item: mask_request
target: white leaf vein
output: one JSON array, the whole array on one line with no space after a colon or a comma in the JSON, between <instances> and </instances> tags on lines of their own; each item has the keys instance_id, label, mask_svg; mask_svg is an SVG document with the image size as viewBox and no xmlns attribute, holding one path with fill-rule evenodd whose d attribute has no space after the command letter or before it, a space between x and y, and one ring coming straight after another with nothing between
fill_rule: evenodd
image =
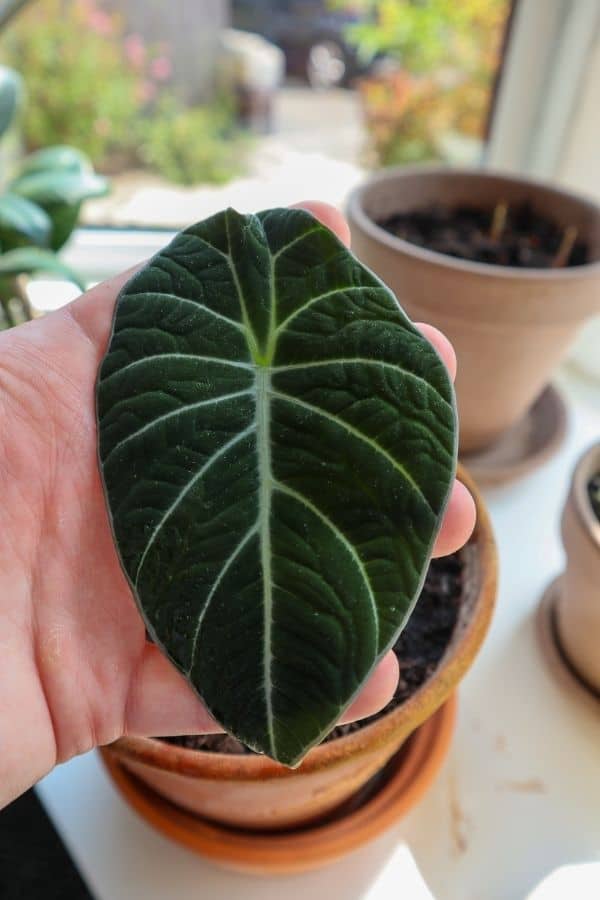
<instances>
[{"instance_id":1,"label":"white leaf vein","mask_svg":"<svg viewBox=\"0 0 600 900\"><path fill-rule=\"evenodd\" d=\"M384 456L393 467L399 472L410 486L418 493L429 508L431 508L429 502L422 492L419 486L402 464L396 459L376 441L338 416L322 408L287 394L277 391L273 391L272 396L283 401L293 404L326 418L352 435L368 444L380 454Z\"/></svg>"},{"instance_id":2,"label":"white leaf vein","mask_svg":"<svg viewBox=\"0 0 600 900\"><path fill-rule=\"evenodd\" d=\"M137 292L128 292L125 296L128 298L143 298L144 302L151 300L167 300L171 303L175 302L193 307L195 311L205 312L237 329L243 333L245 330L243 324L197 301L166 292L156 291L141 291Z\"/></svg>"},{"instance_id":3,"label":"white leaf vein","mask_svg":"<svg viewBox=\"0 0 600 900\"><path fill-rule=\"evenodd\" d=\"M364 582L371 604L374 622L376 641L377 647L379 638L379 619L376 601L370 581L363 562L355 547L330 518L304 495L280 481L274 481L274 488L292 497L309 509L322 521L345 547L356 563Z\"/></svg>"},{"instance_id":4,"label":"white leaf vein","mask_svg":"<svg viewBox=\"0 0 600 900\"><path fill-rule=\"evenodd\" d=\"M157 524L146 545L139 562L134 581L135 588L137 587L142 568L150 550L167 521L177 509L185 497L193 488L198 481L212 466L215 462L237 443L254 431L254 425L251 425L220 446L186 484L165 512Z\"/></svg>"},{"instance_id":5,"label":"white leaf vein","mask_svg":"<svg viewBox=\"0 0 600 900\"><path fill-rule=\"evenodd\" d=\"M214 363L252 371L255 367L250 363L202 355L173 352L154 354L142 357L127 364L116 370L106 377L101 380L100 384L105 385L118 376L134 368L141 367L148 363L153 363L162 360L193 360L205 363Z\"/></svg>"},{"instance_id":6,"label":"white leaf vein","mask_svg":"<svg viewBox=\"0 0 600 900\"><path fill-rule=\"evenodd\" d=\"M209 398L204 400L182 406L168 412L152 420L139 429L129 434L124 438L112 447L110 451L103 461L103 466L107 465L110 458L122 447L143 434L151 430L159 424L171 418L190 411L206 406L214 405L223 402L241 397L253 393L252 387L244 390Z\"/></svg>"}]
</instances>

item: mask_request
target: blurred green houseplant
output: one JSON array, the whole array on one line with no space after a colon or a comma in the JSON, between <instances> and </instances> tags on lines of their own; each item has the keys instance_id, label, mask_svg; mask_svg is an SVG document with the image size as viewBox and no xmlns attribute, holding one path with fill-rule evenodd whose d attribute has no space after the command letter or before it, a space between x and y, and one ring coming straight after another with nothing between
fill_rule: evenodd
<instances>
[{"instance_id":1,"label":"blurred green houseplant","mask_svg":"<svg viewBox=\"0 0 600 900\"><path fill-rule=\"evenodd\" d=\"M24 158L4 181L0 199L0 328L6 328L31 318L32 314L24 284L24 277L39 271L55 273L67 278L84 289L81 279L56 256L76 225L82 204L86 199L102 195L107 191L107 181L94 172L88 159L80 151L68 146L56 146L40 150ZM23 94L21 77L11 69L0 67L0 138L4 136L17 115Z\"/></svg>"}]
</instances>

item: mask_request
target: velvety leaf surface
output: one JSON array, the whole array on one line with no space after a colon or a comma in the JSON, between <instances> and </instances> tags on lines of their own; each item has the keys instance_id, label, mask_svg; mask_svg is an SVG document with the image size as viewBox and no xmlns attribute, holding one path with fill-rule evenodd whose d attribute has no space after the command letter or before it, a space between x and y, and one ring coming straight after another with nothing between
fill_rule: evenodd
<instances>
[{"instance_id":1,"label":"velvety leaf surface","mask_svg":"<svg viewBox=\"0 0 600 900\"><path fill-rule=\"evenodd\" d=\"M453 391L445 369L434 350L408 320L387 288L306 211L275 209L245 217L230 209L182 232L123 288L117 303L113 332L98 382L99 453L106 494L119 555L151 635L198 691L217 720L244 743L291 766L328 732L404 625L419 592L455 470L456 432Z\"/></svg>"}]
</instances>

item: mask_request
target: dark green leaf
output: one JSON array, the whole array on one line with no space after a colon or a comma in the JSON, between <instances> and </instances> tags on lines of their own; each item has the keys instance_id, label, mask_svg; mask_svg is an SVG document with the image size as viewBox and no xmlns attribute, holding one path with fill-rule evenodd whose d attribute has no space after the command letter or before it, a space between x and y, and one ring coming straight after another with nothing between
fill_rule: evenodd
<instances>
[{"instance_id":1,"label":"dark green leaf","mask_svg":"<svg viewBox=\"0 0 600 900\"><path fill-rule=\"evenodd\" d=\"M52 228L52 223L47 213L40 207L25 198L9 193L0 195L0 245L5 249L10 249L25 243L32 243L39 246L47 246Z\"/></svg>"},{"instance_id":2,"label":"dark green leaf","mask_svg":"<svg viewBox=\"0 0 600 900\"><path fill-rule=\"evenodd\" d=\"M18 109L22 95L22 81L19 75L14 70L0 65L0 137L4 134L11 124Z\"/></svg>"},{"instance_id":3,"label":"dark green leaf","mask_svg":"<svg viewBox=\"0 0 600 900\"><path fill-rule=\"evenodd\" d=\"M93 171L90 161L86 155L75 148L65 145L59 145L37 151L27 156L21 163L19 167L19 176L48 170L74 172L78 173Z\"/></svg>"},{"instance_id":4,"label":"dark green leaf","mask_svg":"<svg viewBox=\"0 0 600 900\"><path fill-rule=\"evenodd\" d=\"M273 210L245 217L230 209L186 230L129 281L119 296L109 348L100 370L98 389L99 452L108 505L119 555L152 637L190 681L220 723L244 743L292 766L330 730L404 625L419 593L455 471L456 435L454 396L445 368L431 346L411 324L388 289L309 213L299 210Z\"/></svg>"},{"instance_id":5,"label":"dark green leaf","mask_svg":"<svg viewBox=\"0 0 600 900\"><path fill-rule=\"evenodd\" d=\"M81 290L85 290L85 285L77 274L50 251L32 247L24 247L14 249L0 255L0 276L16 276L20 274L28 274L36 272L46 272L62 276L77 285Z\"/></svg>"}]
</instances>

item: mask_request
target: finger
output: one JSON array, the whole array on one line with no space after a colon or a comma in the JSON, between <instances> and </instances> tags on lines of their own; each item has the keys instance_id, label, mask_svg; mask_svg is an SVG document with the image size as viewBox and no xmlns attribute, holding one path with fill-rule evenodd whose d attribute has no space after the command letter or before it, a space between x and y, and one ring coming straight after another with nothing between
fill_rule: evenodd
<instances>
[{"instance_id":1,"label":"finger","mask_svg":"<svg viewBox=\"0 0 600 900\"><path fill-rule=\"evenodd\" d=\"M221 732L222 728L212 718L201 701L184 678L156 646L146 643L141 662L132 681L124 715L123 731L126 735L149 736L170 736Z\"/></svg>"},{"instance_id":2,"label":"finger","mask_svg":"<svg viewBox=\"0 0 600 900\"><path fill-rule=\"evenodd\" d=\"M452 380L456 378L457 364L456 355L453 346L447 337L443 333L433 326L426 323L413 323L429 341L437 352L446 366Z\"/></svg>"},{"instance_id":3,"label":"finger","mask_svg":"<svg viewBox=\"0 0 600 900\"><path fill-rule=\"evenodd\" d=\"M121 289L144 263L139 264L91 288L57 313L67 315L76 321L84 333L96 346L99 353L103 353L112 323L112 312L118 294Z\"/></svg>"},{"instance_id":4,"label":"finger","mask_svg":"<svg viewBox=\"0 0 600 900\"><path fill-rule=\"evenodd\" d=\"M187 734L218 733L222 731L184 678L153 644L147 643L143 655L142 660L131 687L124 716L123 733L128 735L149 736L173 736ZM384 707L392 698L398 682L398 663L394 652L389 652L381 661L357 698L343 716L341 722L346 723L372 715Z\"/></svg>"},{"instance_id":5,"label":"finger","mask_svg":"<svg viewBox=\"0 0 600 900\"><path fill-rule=\"evenodd\" d=\"M433 556L438 557L447 555L455 552L465 544L471 535L475 525L476 515L475 502L467 489L460 481L455 481L446 510L443 522L434 547Z\"/></svg>"},{"instance_id":6,"label":"finger","mask_svg":"<svg viewBox=\"0 0 600 900\"><path fill-rule=\"evenodd\" d=\"M374 714L386 706L392 699L398 683L399 669L397 658L394 652L390 651L381 660L358 696L341 718L340 724L346 723L358 720Z\"/></svg>"},{"instance_id":7,"label":"finger","mask_svg":"<svg viewBox=\"0 0 600 900\"><path fill-rule=\"evenodd\" d=\"M337 209L329 204L319 201L307 201L295 204L291 208L300 208L309 212L313 215L324 225L336 234L336 235L348 248L350 245L350 229L342 213Z\"/></svg>"}]
</instances>

